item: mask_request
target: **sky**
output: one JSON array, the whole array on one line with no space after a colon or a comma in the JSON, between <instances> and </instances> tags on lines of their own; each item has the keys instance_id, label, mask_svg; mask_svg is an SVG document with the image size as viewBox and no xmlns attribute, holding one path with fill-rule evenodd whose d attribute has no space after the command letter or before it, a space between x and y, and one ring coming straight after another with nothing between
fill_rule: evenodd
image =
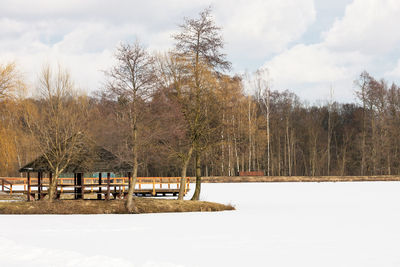
<instances>
[{"instance_id":1,"label":"sky","mask_svg":"<svg viewBox=\"0 0 400 267\"><path fill-rule=\"evenodd\" d=\"M171 50L174 44L171 35L179 31L178 25L182 23L184 17L195 17L206 7L211 6L216 24L222 27L222 34L225 41L225 52L233 66L231 74L253 72L259 68L266 68L272 89L280 91L287 89L299 95L301 99L311 103L329 100L332 87L334 100L341 102L355 101L354 80L365 70L378 79L382 78L389 82L400 83L400 32L397 28L400 22L400 1L396 0L210 0L158 0L137 1L133 0L35 0L0 0L0 65L14 60L33 89L41 68L45 64L61 65L69 70L78 87L90 93L101 88L105 78L102 71L108 69L114 64L113 55L116 46L121 42L132 42L137 39L151 51L160 52Z\"/></svg>"}]
</instances>

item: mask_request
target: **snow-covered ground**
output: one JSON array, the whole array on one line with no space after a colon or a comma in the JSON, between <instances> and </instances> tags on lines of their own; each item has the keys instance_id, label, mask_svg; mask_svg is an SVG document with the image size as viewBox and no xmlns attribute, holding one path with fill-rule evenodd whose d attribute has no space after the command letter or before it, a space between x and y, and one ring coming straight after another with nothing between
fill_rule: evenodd
<instances>
[{"instance_id":1,"label":"snow-covered ground","mask_svg":"<svg viewBox=\"0 0 400 267\"><path fill-rule=\"evenodd\" d=\"M347 266L400 266L400 182L372 182L370 183L273 183L203 184L203 199L218 202L234 204L238 210L215 213L185 213L132 215L26 216L0 216L0 266L220 266L304 266L308 267Z\"/></svg>"}]
</instances>

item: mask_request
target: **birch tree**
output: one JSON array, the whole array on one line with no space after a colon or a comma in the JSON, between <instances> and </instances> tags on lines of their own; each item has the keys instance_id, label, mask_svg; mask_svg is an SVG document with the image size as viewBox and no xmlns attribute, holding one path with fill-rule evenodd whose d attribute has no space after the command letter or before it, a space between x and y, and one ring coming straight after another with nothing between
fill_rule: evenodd
<instances>
[{"instance_id":1,"label":"birch tree","mask_svg":"<svg viewBox=\"0 0 400 267\"><path fill-rule=\"evenodd\" d=\"M267 171L267 176L271 175L270 174L270 86L268 78L268 70L264 69L258 69L255 74L255 86L257 98L262 112L266 120L266 124L267 146L267 165L266 167Z\"/></svg>"}]
</instances>

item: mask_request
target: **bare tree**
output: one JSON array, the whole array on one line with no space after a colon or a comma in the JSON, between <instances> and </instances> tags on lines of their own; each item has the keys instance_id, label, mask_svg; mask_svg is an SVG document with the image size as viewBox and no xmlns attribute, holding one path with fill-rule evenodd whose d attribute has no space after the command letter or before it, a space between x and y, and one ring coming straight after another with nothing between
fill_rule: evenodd
<instances>
[{"instance_id":1,"label":"bare tree","mask_svg":"<svg viewBox=\"0 0 400 267\"><path fill-rule=\"evenodd\" d=\"M8 63L10 64L0 65L0 100L9 97L13 96L19 92L24 90L26 86L22 78L20 73L17 69L15 63Z\"/></svg>"},{"instance_id":2,"label":"bare tree","mask_svg":"<svg viewBox=\"0 0 400 267\"><path fill-rule=\"evenodd\" d=\"M154 63L154 59L137 40L134 44L120 44L117 48L115 55L117 62L113 68L105 73L108 79L106 86L107 91L115 98L116 98L123 108L125 117L127 118L130 130L129 139L131 140L128 143L132 153L132 159L133 167L126 205L128 211L133 212L135 211L133 200L133 196L136 182L139 164L138 154L140 141L138 132L139 130L139 123L143 109L143 104L150 96L154 86L155 82Z\"/></svg>"},{"instance_id":3,"label":"bare tree","mask_svg":"<svg viewBox=\"0 0 400 267\"><path fill-rule=\"evenodd\" d=\"M39 81L38 88L41 106L37 110L39 116L34 116L30 113L26 113L25 120L27 126L44 158L48 164L53 175L48 190L48 200L52 201L56 198L57 182L60 174L65 171L67 167L80 157L80 153L83 149L82 140L82 136L84 129L84 125L86 114L86 97L78 96L70 76L68 72L60 67L55 71L49 66L45 66L42 70Z\"/></svg>"},{"instance_id":4,"label":"bare tree","mask_svg":"<svg viewBox=\"0 0 400 267\"><path fill-rule=\"evenodd\" d=\"M365 71L360 75L359 79L354 82L359 89L359 91L356 91L356 94L359 99L362 103L363 111L363 123L362 130L361 151L361 164L360 175L365 175L366 163L366 149L367 121L367 92L366 94L368 84L370 79L371 79L370 75Z\"/></svg>"},{"instance_id":5,"label":"bare tree","mask_svg":"<svg viewBox=\"0 0 400 267\"><path fill-rule=\"evenodd\" d=\"M333 89L331 86L330 91L330 99L328 105L328 128L327 133L328 131L327 144L327 173L328 177L330 175L331 163L331 148L332 130L332 115L333 97Z\"/></svg>"},{"instance_id":6,"label":"bare tree","mask_svg":"<svg viewBox=\"0 0 400 267\"><path fill-rule=\"evenodd\" d=\"M173 101L178 105L185 124L183 132L186 133L180 138L178 147L174 147L164 139L162 143L167 146L172 153L178 157L181 164L180 169L181 180L180 181L180 190L178 199L183 199L184 194L185 180L187 173L188 166L192 156L194 148L194 137L191 132L192 127L186 127L192 121L191 116L192 116L191 93L189 85L190 80L189 73L190 66L188 62L185 58L180 56L175 53L170 53L163 56L161 54L157 59L158 81L161 88L171 89Z\"/></svg>"},{"instance_id":7,"label":"bare tree","mask_svg":"<svg viewBox=\"0 0 400 267\"><path fill-rule=\"evenodd\" d=\"M266 120L266 125L267 145L267 176L271 175L270 174L270 141L270 86L268 78L268 69L258 69L255 74L255 86L257 99L261 108L261 110Z\"/></svg>"},{"instance_id":8,"label":"bare tree","mask_svg":"<svg viewBox=\"0 0 400 267\"><path fill-rule=\"evenodd\" d=\"M19 157L18 150L17 139L18 131L16 126L18 125L18 118L20 107L19 103L21 99L16 98L17 94L23 93L26 86L21 74L14 63L7 63L9 64L0 65L0 160L0 169L3 174L8 173L12 173L15 169L15 164L13 164L13 160Z\"/></svg>"},{"instance_id":9,"label":"bare tree","mask_svg":"<svg viewBox=\"0 0 400 267\"><path fill-rule=\"evenodd\" d=\"M181 32L173 36L176 42L175 47L176 53L181 57L186 59L191 65L189 70L191 82L189 85L190 90L192 91L193 97L190 104L195 107L193 116L189 116L195 121L187 121L187 127L193 131L195 138L190 149L202 147L196 143L200 138L196 135L200 132L199 129L204 127L198 119L201 117L200 113L205 109L200 105L202 96L205 88L204 83L204 74L207 73L206 69L217 70L226 70L230 68L231 64L226 59L226 55L220 52L224 45L222 37L220 33L221 28L216 26L211 14L211 9L207 8L201 12L199 18L194 19L184 18L184 23L180 26ZM196 171L196 189L192 200L198 200L200 195L201 173ZM201 151L195 151L196 157L196 169L200 171L200 166L201 162L200 158ZM181 189L178 198L182 200L184 191L181 185ZM182 184L185 177L181 177L181 184Z\"/></svg>"}]
</instances>

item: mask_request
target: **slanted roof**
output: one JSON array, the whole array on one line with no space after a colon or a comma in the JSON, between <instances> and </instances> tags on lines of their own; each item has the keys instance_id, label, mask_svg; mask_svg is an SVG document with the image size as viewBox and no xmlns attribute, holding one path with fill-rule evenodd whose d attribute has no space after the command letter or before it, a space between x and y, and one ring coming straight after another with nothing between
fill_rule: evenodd
<instances>
[{"instance_id":1,"label":"slanted roof","mask_svg":"<svg viewBox=\"0 0 400 267\"><path fill-rule=\"evenodd\" d=\"M80 154L77 160L67 166L63 173L71 173L114 172L128 172L132 171L132 165L127 162L121 160L111 152L97 145L84 146L85 147ZM43 155L31 162L22 167L18 172L50 172L51 170L49 164Z\"/></svg>"}]
</instances>

